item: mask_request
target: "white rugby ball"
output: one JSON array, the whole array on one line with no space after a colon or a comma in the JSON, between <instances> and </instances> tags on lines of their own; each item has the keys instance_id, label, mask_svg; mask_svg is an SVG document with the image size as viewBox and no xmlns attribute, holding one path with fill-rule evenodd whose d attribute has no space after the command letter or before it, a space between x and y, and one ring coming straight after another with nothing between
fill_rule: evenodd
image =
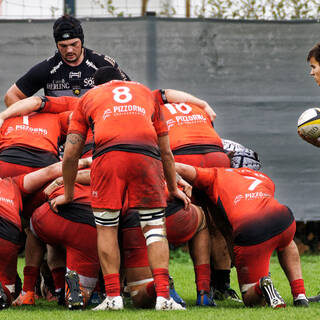
<instances>
[{"instance_id":1,"label":"white rugby ball","mask_svg":"<svg viewBox=\"0 0 320 320\"><path fill-rule=\"evenodd\" d=\"M309 108L300 115L297 125L299 134L308 140L311 140L316 141L320 136L320 108Z\"/></svg>"}]
</instances>

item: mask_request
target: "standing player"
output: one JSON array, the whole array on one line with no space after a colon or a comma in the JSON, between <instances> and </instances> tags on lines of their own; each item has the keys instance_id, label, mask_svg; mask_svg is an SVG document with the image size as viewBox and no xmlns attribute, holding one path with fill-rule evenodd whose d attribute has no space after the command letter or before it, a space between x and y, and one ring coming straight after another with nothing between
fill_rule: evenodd
<instances>
[{"instance_id":1,"label":"standing player","mask_svg":"<svg viewBox=\"0 0 320 320\"><path fill-rule=\"evenodd\" d=\"M83 47L84 40L84 36L80 21L71 16L65 15L56 20L53 26L53 34L56 44L58 50L55 55L35 65L25 74L16 81L8 90L4 98L5 104L9 106L18 100L31 96L41 89L44 89L44 94L50 96L70 96L79 97L94 86L93 75L98 68L104 66L111 66L117 69L121 74L122 79L127 80L129 79L125 73L121 71L116 62L112 58L97 53L90 49Z\"/></svg>"},{"instance_id":2,"label":"standing player","mask_svg":"<svg viewBox=\"0 0 320 320\"><path fill-rule=\"evenodd\" d=\"M102 71L105 76L102 82L114 81L95 87L83 97L73 115L69 129L64 158L63 173L65 188L64 197L58 197L51 202L53 207L71 201L73 197L73 189L77 162L81 152L89 126L93 129L95 146L91 171L92 205L97 227L99 259L104 276L107 298L93 310L123 309L123 302L120 293L120 278L119 274L120 260L120 255L117 237L119 216L125 197L128 196L128 208L138 208L141 226L148 246L148 256L156 286L157 297L156 310L184 309L169 297L169 287L168 270L169 250L165 234L164 217L164 210L166 206L162 165L167 182L170 198L178 197L183 200L186 206L191 202L184 193L177 189L173 157L170 149L166 124L163 120L159 106L148 88L136 82L123 82L121 73L114 68L109 68Z\"/></svg>"},{"instance_id":3,"label":"standing player","mask_svg":"<svg viewBox=\"0 0 320 320\"><path fill-rule=\"evenodd\" d=\"M240 288L245 306L269 304L273 308L286 307L285 302L275 288L269 275L269 263L273 251L277 250L280 264L285 273L290 284L295 306L308 306L308 301L306 297L300 262L299 252L293 239L296 227L295 221L290 209L277 201L274 197L275 186L271 179L263 174L247 168L234 169L214 168L201 168L176 163L177 172L185 179L204 191L217 209L213 217L214 221L224 234L237 271Z\"/></svg>"}]
</instances>

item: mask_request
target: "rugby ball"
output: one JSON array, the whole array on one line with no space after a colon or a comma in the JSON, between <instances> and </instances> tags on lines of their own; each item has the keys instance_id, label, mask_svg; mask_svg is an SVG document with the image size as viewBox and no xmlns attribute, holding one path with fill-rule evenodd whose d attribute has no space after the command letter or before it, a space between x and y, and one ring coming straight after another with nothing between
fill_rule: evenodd
<instances>
[{"instance_id":1,"label":"rugby ball","mask_svg":"<svg viewBox=\"0 0 320 320\"><path fill-rule=\"evenodd\" d=\"M318 137L319 139L320 133L320 108L309 108L301 114L298 120L297 126L298 128L298 132L301 137L308 141L316 141Z\"/></svg>"}]
</instances>

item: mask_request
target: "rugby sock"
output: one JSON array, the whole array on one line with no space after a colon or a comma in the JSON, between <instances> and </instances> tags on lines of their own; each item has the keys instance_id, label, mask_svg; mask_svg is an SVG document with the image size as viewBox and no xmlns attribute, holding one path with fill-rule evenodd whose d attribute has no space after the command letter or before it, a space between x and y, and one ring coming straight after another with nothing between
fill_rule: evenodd
<instances>
[{"instance_id":1,"label":"rugby sock","mask_svg":"<svg viewBox=\"0 0 320 320\"><path fill-rule=\"evenodd\" d=\"M198 265L194 266L196 282L197 290L198 292L202 290L209 292L210 290L210 265L208 264L200 264L202 265Z\"/></svg>"},{"instance_id":2,"label":"rugby sock","mask_svg":"<svg viewBox=\"0 0 320 320\"><path fill-rule=\"evenodd\" d=\"M260 280L257 282L256 283L254 287L254 290L257 295L261 296L263 295L262 291L260 287Z\"/></svg>"},{"instance_id":3,"label":"rugby sock","mask_svg":"<svg viewBox=\"0 0 320 320\"><path fill-rule=\"evenodd\" d=\"M119 273L116 273L112 274L107 274L103 276L105 284L105 289L107 297L108 296L120 296L120 275Z\"/></svg>"},{"instance_id":4,"label":"rugby sock","mask_svg":"<svg viewBox=\"0 0 320 320\"><path fill-rule=\"evenodd\" d=\"M149 297L150 296L152 298L156 298L155 284L154 281L152 281L148 283L146 287L146 291Z\"/></svg>"},{"instance_id":5,"label":"rugby sock","mask_svg":"<svg viewBox=\"0 0 320 320\"><path fill-rule=\"evenodd\" d=\"M40 269L38 267L30 266L25 266L23 271L24 275L23 290L24 292L31 291L35 291L36 282L39 274L40 273Z\"/></svg>"},{"instance_id":6,"label":"rugby sock","mask_svg":"<svg viewBox=\"0 0 320 320\"><path fill-rule=\"evenodd\" d=\"M290 283L291 291L294 298L295 298L300 294L301 294L305 295L306 291L305 293L304 280L302 279L298 279L291 282Z\"/></svg>"},{"instance_id":7,"label":"rugby sock","mask_svg":"<svg viewBox=\"0 0 320 320\"><path fill-rule=\"evenodd\" d=\"M65 287L65 275L66 271L65 267L60 267L53 269L51 272L54 284L55 290L61 289Z\"/></svg>"},{"instance_id":8,"label":"rugby sock","mask_svg":"<svg viewBox=\"0 0 320 320\"><path fill-rule=\"evenodd\" d=\"M211 270L211 285L216 289L223 292L224 291L229 288L230 288L230 270L228 269L221 269L221 270L212 268L214 269Z\"/></svg>"},{"instance_id":9,"label":"rugby sock","mask_svg":"<svg viewBox=\"0 0 320 320\"><path fill-rule=\"evenodd\" d=\"M169 278L168 269L164 268L156 268L152 270L155 285L155 289L157 296L161 296L167 299L169 299L170 296L169 291Z\"/></svg>"}]
</instances>

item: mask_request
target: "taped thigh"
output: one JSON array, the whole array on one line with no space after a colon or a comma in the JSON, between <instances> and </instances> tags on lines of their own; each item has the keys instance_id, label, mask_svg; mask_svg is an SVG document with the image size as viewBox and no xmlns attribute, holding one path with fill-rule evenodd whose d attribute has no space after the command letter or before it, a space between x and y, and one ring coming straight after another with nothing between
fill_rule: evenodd
<instances>
[{"instance_id":1,"label":"taped thigh","mask_svg":"<svg viewBox=\"0 0 320 320\"><path fill-rule=\"evenodd\" d=\"M98 211L94 211L93 209L94 218L95 216L95 221L96 225L108 227L118 226L119 222L120 210L112 210Z\"/></svg>"}]
</instances>

